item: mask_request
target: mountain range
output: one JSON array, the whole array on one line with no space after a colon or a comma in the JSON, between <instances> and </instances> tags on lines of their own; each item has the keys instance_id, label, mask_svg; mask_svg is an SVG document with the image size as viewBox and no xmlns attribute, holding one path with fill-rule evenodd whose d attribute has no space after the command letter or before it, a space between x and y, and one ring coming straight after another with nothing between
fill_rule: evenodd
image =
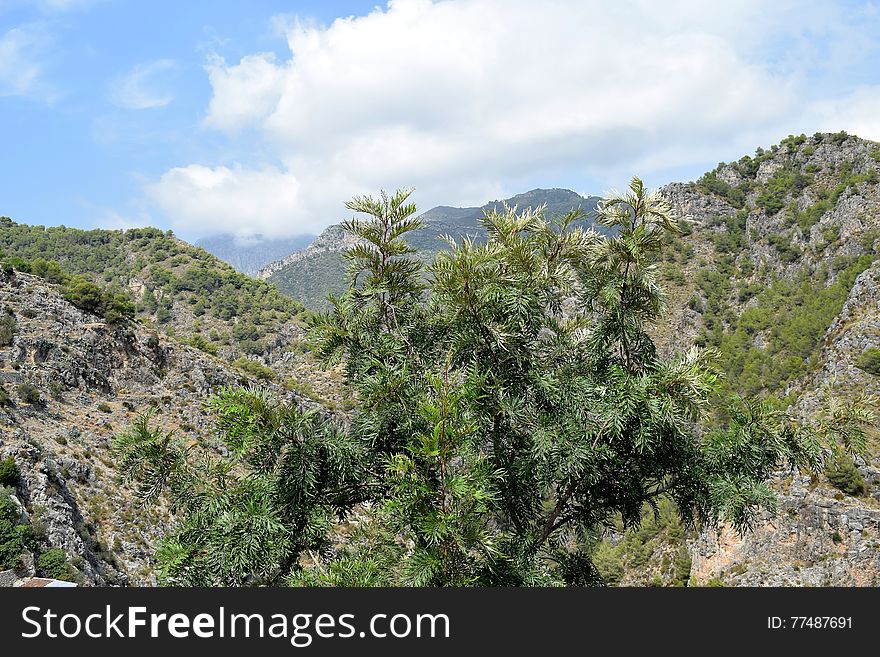
<instances>
[{"instance_id":1,"label":"mountain range","mask_svg":"<svg viewBox=\"0 0 880 657\"><path fill-rule=\"evenodd\" d=\"M508 205L522 210L544 207L548 216L566 215L569 211L580 209L585 214L580 224L593 226L591 217L600 198L591 196L585 197L567 189L536 189L504 200L495 200L478 207L459 207L437 206L419 215L425 226L410 238L410 244L428 261L439 251L448 247L443 239L447 236L458 239L468 236L483 239L486 231L480 221L485 212ZM338 295L344 289L347 266L341 253L355 243L338 223L327 228L305 248L269 264L256 273L256 277L274 285L282 292L313 310L325 309L327 295Z\"/></svg>"},{"instance_id":2,"label":"mountain range","mask_svg":"<svg viewBox=\"0 0 880 657\"><path fill-rule=\"evenodd\" d=\"M269 238L259 235L243 238L228 234L221 234L199 239L194 244L234 267L238 271L248 275L253 275L269 264L305 247L314 240L315 235L301 235L284 238Z\"/></svg>"}]
</instances>

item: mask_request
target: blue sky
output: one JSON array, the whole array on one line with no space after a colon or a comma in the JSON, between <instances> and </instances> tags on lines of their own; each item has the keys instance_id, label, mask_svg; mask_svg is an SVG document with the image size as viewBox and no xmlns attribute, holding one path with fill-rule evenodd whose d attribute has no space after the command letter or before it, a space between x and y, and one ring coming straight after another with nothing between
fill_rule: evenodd
<instances>
[{"instance_id":1,"label":"blue sky","mask_svg":"<svg viewBox=\"0 0 880 657\"><path fill-rule=\"evenodd\" d=\"M351 196L399 186L415 186L418 205L477 204L539 186L568 187L584 193L602 193L638 174L654 185L695 177L721 160L734 159L792 133L842 129L880 141L880 6L870 2L731 2L720 8L704 1L624 2L489 0L358 2L50 0L0 0L0 213L26 223L88 227L161 226L191 240L215 232L279 235L313 233L345 216L343 204Z\"/></svg>"}]
</instances>

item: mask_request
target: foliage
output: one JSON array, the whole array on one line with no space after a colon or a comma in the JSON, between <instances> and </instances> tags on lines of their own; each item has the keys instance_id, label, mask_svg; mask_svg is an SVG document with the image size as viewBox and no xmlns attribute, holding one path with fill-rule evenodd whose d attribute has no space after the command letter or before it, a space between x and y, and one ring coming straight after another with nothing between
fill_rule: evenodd
<instances>
[{"instance_id":1,"label":"foliage","mask_svg":"<svg viewBox=\"0 0 880 657\"><path fill-rule=\"evenodd\" d=\"M856 361L856 366L866 372L875 376L880 376L880 348L874 347L870 347L863 352Z\"/></svg>"},{"instance_id":2,"label":"foliage","mask_svg":"<svg viewBox=\"0 0 880 657\"><path fill-rule=\"evenodd\" d=\"M65 552L59 548L52 548L41 554L37 557L36 569L38 574L43 577L61 580L72 580L76 573L68 562Z\"/></svg>"},{"instance_id":3,"label":"foliage","mask_svg":"<svg viewBox=\"0 0 880 657\"><path fill-rule=\"evenodd\" d=\"M105 289L82 276L72 276L66 282L63 289L64 298L80 309L103 317L109 324L117 323L133 318L135 310L134 303L127 294L109 289Z\"/></svg>"},{"instance_id":4,"label":"foliage","mask_svg":"<svg viewBox=\"0 0 880 657\"><path fill-rule=\"evenodd\" d=\"M793 280L778 277L756 295L756 300L737 317L729 317L726 331L722 330L721 316L724 300L730 294L730 285L724 273L705 271L697 276L698 287L707 298L703 316L706 331L703 342L719 348L721 367L728 377L724 387L739 394L752 395L762 392L776 393L811 366L823 335L833 320L840 312L857 276L871 264L871 256L863 256L848 264L830 285L826 284L827 272L816 274L802 269ZM763 346L756 345L757 335L762 336Z\"/></svg>"},{"instance_id":5,"label":"foliage","mask_svg":"<svg viewBox=\"0 0 880 657\"><path fill-rule=\"evenodd\" d=\"M866 482L860 471L855 466L851 457L846 456L837 459L827 467L825 473L831 484L839 490L849 495L858 496L863 495L867 493L868 487Z\"/></svg>"},{"instance_id":6,"label":"foliage","mask_svg":"<svg viewBox=\"0 0 880 657\"><path fill-rule=\"evenodd\" d=\"M711 419L719 378L713 351L693 349L669 359L659 355L648 333L666 308L657 265L661 248L680 225L669 204L634 178L627 193L604 200L597 216L607 235L579 227L579 212L547 220L542 208L521 212L505 207L487 211L483 221L488 239L454 241L426 268L404 236L421 228L408 192L354 199L347 207L363 216L344 225L358 240L346 255L350 263L349 289L311 323L323 359L344 364L346 381L359 402L345 431L313 413L302 431L303 412L249 391L228 391L214 403L219 432L233 452L232 462L217 462L141 420L115 441L123 473L139 483L146 501L165 489L180 513L178 527L158 555L167 581L194 584L276 582L331 585L396 584L423 586L597 584L602 578L590 556L598 538L615 521L625 530L641 525L644 511L667 497L683 527L727 521L743 532L776 500L766 482L782 467L821 468L827 451L863 451L863 426L873 420L861 402L833 404L814 426L803 424L764 401L743 397ZM371 518L337 550L326 550L330 517L369 501Z\"/></svg>"},{"instance_id":7,"label":"foliage","mask_svg":"<svg viewBox=\"0 0 880 657\"><path fill-rule=\"evenodd\" d=\"M0 485L0 570L18 568L23 553L34 549L35 545L33 534L29 525L21 522L19 508L11 498L10 491Z\"/></svg>"},{"instance_id":8,"label":"foliage","mask_svg":"<svg viewBox=\"0 0 880 657\"><path fill-rule=\"evenodd\" d=\"M275 376L275 372L270 368L254 360L242 357L235 360L232 364L243 372L258 379L266 381L274 380Z\"/></svg>"},{"instance_id":9,"label":"foliage","mask_svg":"<svg viewBox=\"0 0 880 657\"><path fill-rule=\"evenodd\" d=\"M150 425L150 414L140 416L125 433L117 436L112 444L125 480L138 483L138 491L146 505L154 502L163 491L180 521L172 534L164 537L157 555L164 583L197 586L227 586L277 583L297 564L300 551L326 547L328 526L333 517L350 509L360 497L349 492L364 466L360 445L345 435L332 422L312 411L306 412L255 390L223 390L209 405L217 413L219 434L230 450L230 459L220 459Z\"/></svg>"},{"instance_id":10,"label":"foliage","mask_svg":"<svg viewBox=\"0 0 880 657\"><path fill-rule=\"evenodd\" d=\"M11 345L17 329L17 323L14 315L8 308L1 312L0 313L0 347L9 346Z\"/></svg>"},{"instance_id":11,"label":"foliage","mask_svg":"<svg viewBox=\"0 0 880 657\"><path fill-rule=\"evenodd\" d=\"M16 389L19 399L26 403L34 405L38 404L41 400L41 396L39 390L33 384L27 383L22 383L17 386Z\"/></svg>"},{"instance_id":12,"label":"foliage","mask_svg":"<svg viewBox=\"0 0 880 657\"><path fill-rule=\"evenodd\" d=\"M17 485L20 477L20 471L13 457L10 457L0 460L0 486L8 486L13 487Z\"/></svg>"},{"instance_id":13,"label":"foliage","mask_svg":"<svg viewBox=\"0 0 880 657\"><path fill-rule=\"evenodd\" d=\"M642 510L643 519L639 525L624 529L622 523L616 523L615 529L619 531L624 530L620 540L613 544L606 540L599 542L592 552L592 559L606 584L617 585L627 574L642 574L653 560L655 553L671 547L675 549L675 558L666 565L663 573L668 581L679 586L685 586L689 579L691 566L689 554L685 548L683 556L678 548L683 545L684 527L674 504L668 497L659 497L656 509L646 504Z\"/></svg>"},{"instance_id":14,"label":"foliage","mask_svg":"<svg viewBox=\"0 0 880 657\"><path fill-rule=\"evenodd\" d=\"M200 334L194 333L188 342L192 346L206 353L217 356L218 351L217 346L205 338Z\"/></svg>"},{"instance_id":15,"label":"foliage","mask_svg":"<svg viewBox=\"0 0 880 657\"><path fill-rule=\"evenodd\" d=\"M785 207L785 200L791 194L800 192L812 183L813 178L808 174L804 174L792 168L783 168L773 174L755 200L757 206L763 208L768 215L774 215Z\"/></svg>"}]
</instances>

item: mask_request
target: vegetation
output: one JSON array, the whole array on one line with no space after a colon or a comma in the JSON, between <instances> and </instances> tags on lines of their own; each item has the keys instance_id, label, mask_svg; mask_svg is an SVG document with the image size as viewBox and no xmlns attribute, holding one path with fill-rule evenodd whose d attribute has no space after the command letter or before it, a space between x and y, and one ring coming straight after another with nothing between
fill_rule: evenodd
<instances>
[{"instance_id":1,"label":"vegetation","mask_svg":"<svg viewBox=\"0 0 880 657\"><path fill-rule=\"evenodd\" d=\"M726 375L725 387L734 393L752 395L764 392L775 393L813 366L820 340L835 317L839 314L857 276L871 264L873 256L863 256L852 262L839 272L835 282L827 286L827 271L812 275L803 269L794 280L782 278L771 279L769 286L756 294L756 303L747 308L737 317L724 315L724 299L730 292L730 283L723 271L703 271L697 278L698 287L707 300L703 315L706 331L701 342L719 349L721 367ZM762 338L760 345L756 342L758 335Z\"/></svg>"},{"instance_id":2,"label":"vegetation","mask_svg":"<svg viewBox=\"0 0 880 657\"><path fill-rule=\"evenodd\" d=\"M860 355L856 362L856 366L868 373L876 376L880 376L880 350L876 347L870 347Z\"/></svg>"},{"instance_id":3,"label":"vegetation","mask_svg":"<svg viewBox=\"0 0 880 657\"><path fill-rule=\"evenodd\" d=\"M645 573L656 552L671 549L671 557L668 553L660 562L663 571L659 581L676 586L686 586L690 578L691 560L683 541L685 529L674 503L667 498L661 496L655 509L647 505L643 510L643 520L639 525L625 529L621 522L614 528L623 534L621 539L614 544L604 541L598 543L592 554L592 558L600 575L606 583L616 585L629 573Z\"/></svg>"},{"instance_id":4,"label":"vegetation","mask_svg":"<svg viewBox=\"0 0 880 657\"><path fill-rule=\"evenodd\" d=\"M849 495L857 496L866 494L868 489L867 483L861 473L855 465L851 457L844 456L831 463L826 469L825 473L831 484L839 490Z\"/></svg>"},{"instance_id":5,"label":"vegetation","mask_svg":"<svg viewBox=\"0 0 880 657\"><path fill-rule=\"evenodd\" d=\"M74 276L69 278L64 282L63 293L64 298L80 309L101 316L109 323L118 323L134 317L134 305L128 295L114 290L101 288L100 286L81 276Z\"/></svg>"},{"instance_id":6,"label":"vegetation","mask_svg":"<svg viewBox=\"0 0 880 657\"><path fill-rule=\"evenodd\" d=\"M41 396L39 390L33 384L27 383L23 383L16 386L16 391L20 400L26 403L34 405L39 404L41 400Z\"/></svg>"},{"instance_id":7,"label":"vegetation","mask_svg":"<svg viewBox=\"0 0 880 657\"><path fill-rule=\"evenodd\" d=\"M274 371L270 368L256 361L242 357L234 361L233 365L245 373L258 379L266 381L274 380L276 376Z\"/></svg>"},{"instance_id":8,"label":"vegetation","mask_svg":"<svg viewBox=\"0 0 880 657\"><path fill-rule=\"evenodd\" d=\"M260 340L277 332L284 324L294 321L303 310L301 305L282 295L272 286L239 273L207 252L176 239L171 233L152 228L121 230L81 230L63 227L28 226L16 223L6 217L0 217L0 263L6 269L35 274L64 287L66 297L79 307L102 316L109 322L120 321L133 315L172 328L173 308L188 309L204 323L219 327L229 327L235 317L247 317L257 329L251 340ZM144 287L135 303L126 292L132 279L143 281ZM236 347L238 338L232 337Z\"/></svg>"},{"instance_id":9,"label":"vegetation","mask_svg":"<svg viewBox=\"0 0 880 657\"><path fill-rule=\"evenodd\" d=\"M179 522L157 554L165 583L194 585L250 584L467 586L586 585L603 581L593 557L597 539L616 522L625 531L642 525L645 506L656 508L665 498L683 527L725 521L746 532L761 509L775 506L768 480L783 465L820 470L827 455L864 452L864 427L874 419L864 400L832 401L813 425L803 424L766 402L747 396L714 413L720 384L715 351L694 349L668 359L659 354L648 332L665 308L657 264L664 241L675 235L679 223L666 202L634 179L627 194L609 198L600 206L599 219L610 236L576 227L577 211L548 221L541 211L492 210L483 219L488 240L451 243L427 268L404 237L422 227L407 192L355 199L346 207L366 217L343 225L360 243L345 254L351 265L350 286L312 326L323 359L345 365L346 382L359 402L347 426L252 390L225 390L210 404L231 458L217 459L141 418L113 441L121 471L148 504L167 492ZM368 501L371 518L339 548L331 549L331 521ZM675 567L684 578L685 562Z\"/></svg>"},{"instance_id":10,"label":"vegetation","mask_svg":"<svg viewBox=\"0 0 880 657\"><path fill-rule=\"evenodd\" d=\"M14 314L7 308L0 312L0 347L10 346L12 342L17 329L17 323Z\"/></svg>"},{"instance_id":11,"label":"vegetation","mask_svg":"<svg viewBox=\"0 0 880 657\"><path fill-rule=\"evenodd\" d=\"M34 537L30 526L20 521L20 510L11 497L9 490L0 485L0 570L19 568L22 553L33 550L35 546Z\"/></svg>"},{"instance_id":12,"label":"vegetation","mask_svg":"<svg viewBox=\"0 0 880 657\"><path fill-rule=\"evenodd\" d=\"M19 483L20 471L12 456L7 458L0 460L0 486L5 486L14 487Z\"/></svg>"},{"instance_id":13,"label":"vegetation","mask_svg":"<svg viewBox=\"0 0 880 657\"><path fill-rule=\"evenodd\" d=\"M37 558L36 569L38 575L49 578L69 581L75 577L76 572L68 562L65 552L59 548L52 548L43 553Z\"/></svg>"}]
</instances>

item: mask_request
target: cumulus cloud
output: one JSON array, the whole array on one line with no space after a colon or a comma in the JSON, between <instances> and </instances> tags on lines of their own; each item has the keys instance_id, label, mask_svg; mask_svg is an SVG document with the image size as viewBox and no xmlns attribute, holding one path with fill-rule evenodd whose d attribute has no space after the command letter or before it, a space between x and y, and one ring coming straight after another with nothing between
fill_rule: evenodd
<instances>
[{"instance_id":1,"label":"cumulus cloud","mask_svg":"<svg viewBox=\"0 0 880 657\"><path fill-rule=\"evenodd\" d=\"M110 102L120 108L137 110L163 107L173 101L173 96L169 93L159 89L161 81L159 76L175 67L174 61L169 59L162 59L149 63L136 65L125 74L115 79L110 83L109 96Z\"/></svg>"},{"instance_id":2,"label":"cumulus cloud","mask_svg":"<svg viewBox=\"0 0 880 657\"><path fill-rule=\"evenodd\" d=\"M849 53L858 33L829 3L739 2L719 4L682 0L670 3L497 0L396 0L364 16L338 19L327 27L293 19L285 25L290 58L257 53L230 64L215 56L206 65L213 92L203 125L233 137L248 129L262 138L259 149L281 165L258 169L192 166L171 170L150 188L150 194L177 223L277 234L295 234L339 219L343 201L355 194L404 185L416 185L421 205L484 200L514 191L512 184L563 169L604 184L634 173L646 175L742 154L787 134L807 116L805 66L834 65L836 52ZM877 133L869 108L876 96L868 89L850 118ZM830 122L847 118L832 105L808 110ZM819 38L826 47L819 53L810 45Z\"/></svg>"},{"instance_id":3,"label":"cumulus cloud","mask_svg":"<svg viewBox=\"0 0 880 657\"><path fill-rule=\"evenodd\" d=\"M197 234L209 234L225 229L232 233L243 236L261 232L263 226L269 227L268 235L286 234L290 229L289 222L293 216L306 223L302 208L304 201L300 193L299 184L294 176L274 168L250 170L239 167L191 165L170 170L147 188L148 196L170 217L181 217L185 220L175 222L175 227Z\"/></svg>"}]
</instances>

